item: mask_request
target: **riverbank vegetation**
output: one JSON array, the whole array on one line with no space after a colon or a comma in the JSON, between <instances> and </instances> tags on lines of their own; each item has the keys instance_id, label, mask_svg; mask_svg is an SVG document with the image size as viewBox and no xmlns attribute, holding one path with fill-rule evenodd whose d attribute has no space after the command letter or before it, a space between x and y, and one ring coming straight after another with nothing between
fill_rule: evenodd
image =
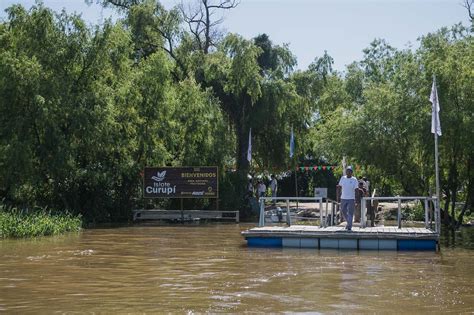
<instances>
[{"instance_id":1,"label":"riverbank vegetation","mask_svg":"<svg viewBox=\"0 0 474 315\"><path fill-rule=\"evenodd\" d=\"M20 238L42 236L56 235L68 232L75 232L80 231L82 224L82 220L80 215L74 216L67 213L62 213L54 214L45 210L36 210L27 212L16 209L5 210L4 208L0 208L0 238Z\"/></svg>"},{"instance_id":2,"label":"riverbank vegetation","mask_svg":"<svg viewBox=\"0 0 474 315\"><path fill-rule=\"evenodd\" d=\"M221 31L215 17L238 4L234 1L200 1L200 6L167 10L157 1L103 1L103 5L115 7L121 16L117 21L107 21L100 25L88 26L79 15L53 12L40 3L28 9L16 4L7 9L8 17L0 25L0 196L9 205L23 207L38 205L82 215L87 221L119 221L130 219L131 208L147 206L141 197L142 173L144 166L217 165L220 170L220 209L245 210L245 188L248 174L277 173L283 175L281 190L293 192L294 181L288 180L297 165L339 165L344 155L351 164L362 166L356 175L366 175L381 195L426 195L434 192L434 143L430 132L431 106L428 100L434 74L437 78L441 110L440 164L444 216L448 224L458 225L474 206L474 54L473 27L460 24L420 36L419 48L396 49L382 39L375 39L364 51L363 59L352 63L342 72L333 70L333 58L325 52L306 69L297 70L295 57L287 45L275 45L265 33L251 38ZM300 172L299 179L308 188L334 182L332 171L339 175L337 168L321 176ZM289 135L293 128L296 141L296 159L289 159ZM189 200L185 207L211 207L209 201ZM247 161L248 132L252 128L252 164ZM179 207L172 201L164 201L170 207ZM299 193L312 195L311 188ZM463 202L461 213L457 208Z\"/></svg>"}]
</instances>

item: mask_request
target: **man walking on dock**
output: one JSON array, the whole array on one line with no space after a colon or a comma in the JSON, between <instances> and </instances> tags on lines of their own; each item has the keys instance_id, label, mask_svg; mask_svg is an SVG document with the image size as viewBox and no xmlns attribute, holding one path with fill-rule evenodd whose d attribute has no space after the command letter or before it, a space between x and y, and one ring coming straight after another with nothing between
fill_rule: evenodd
<instances>
[{"instance_id":1,"label":"man walking on dock","mask_svg":"<svg viewBox=\"0 0 474 315\"><path fill-rule=\"evenodd\" d=\"M341 195L340 199L341 205L341 210L344 217L347 223L346 228L349 232L352 228L352 224L355 207L355 193L358 186L358 180L353 176L353 171L350 165L346 170L346 175L341 178L337 187L338 190L341 190Z\"/></svg>"}]
</instances>

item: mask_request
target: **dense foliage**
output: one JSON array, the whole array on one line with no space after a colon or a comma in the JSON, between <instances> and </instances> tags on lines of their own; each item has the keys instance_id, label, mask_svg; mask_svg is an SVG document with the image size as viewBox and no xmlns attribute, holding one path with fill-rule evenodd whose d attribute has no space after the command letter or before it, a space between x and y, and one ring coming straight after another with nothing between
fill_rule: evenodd
<instances>
[{"instance_id":1,"label":"dense foliage","mask_svg":"<svg viewBox=\"0 0 474 315\"><path fill-rule=\"evenodd\" d=\"M287 177L296 164L314 161L330 165L339 164L343 156L347 156L350 163L365 165L365 173L381 194L425 195L434 191L433 139L430 129L431 105L428 100L433 74L437 77L443 135L440 140L442 190L446 201L444 206L447 220L449 207L452 221L463 219L454 207L460 200L465 203L463 215L474 205L474 94L474 47L471 29L458 25L421 37L419 49L396 50L383 40L375 40L364 52L364 59L349 65L343 73L333 71L333 59L326 53L311 64L307 70L295 70L296 60L287 46L274 45L265 33L249 40L232 33L222 33L210 19L209 9L231 9L236 2L201 1L201 22L189 18L193 14L183 8L168 10L153 1L111 1L102 4L117 7L123 18L90 28L77 14L55 13L39 4L28 10L17 4L7 9L8 17L0 26L0 196L9 204L21 207L47 206L83 215L87 220L114 221L128 219L132 208L146 206L141 197L141 172L144 166L217 165L220 169L221 209L244 209L245 182L249 173L277 172ZM305 176L300 177L308 195L314 185L335 184L334 176ZM290 161L288 141L291 128L296 132L296 159ZM247 162L248 132L251 127L253 136L253 161ZM282 179L283 191L291 191L292 180ZM211 207L210 201L200 200L189 206Z\"/></svg>"},{"instance_id":2,"label":"dense foliage","mask_svg":"<svg viewBox=\"0 0 474 315\"><path fill-rule=\"evenodd\" d=\"M44 210L40 210L29 212L23 212L17 209L0 209L0 239L5 238L19 238L43 236L57 235L67 232L77 232L81 230L82 224L82 220L80 216L73 216L67 213L53 214Z\"/></svg>"}]
</instances>

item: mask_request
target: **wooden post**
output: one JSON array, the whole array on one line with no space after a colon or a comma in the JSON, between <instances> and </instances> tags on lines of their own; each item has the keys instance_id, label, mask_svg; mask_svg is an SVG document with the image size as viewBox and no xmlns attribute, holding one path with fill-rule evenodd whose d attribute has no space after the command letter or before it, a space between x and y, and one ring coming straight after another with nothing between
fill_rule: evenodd
<instances>
[{"instance_id":1,"label":"wooden post","mask_svg":"<svg viewBox=\"0 0 474 315\"><path fill-rule=\"evenodd\" d=\"M324 227L327 227L328 213L328 208L329 208L328 204L328 200L326 197L326 203L325 212L325 216Z\"/></svg>"},{"instance_id":2,"label":"wooden post","mask_svg":"<svg viewBox=\"0 0 474 315\"><path fill-rule=\"evenodd\" d=\"M320 218L320 228L324 227L323 226L323 211L322 207L323 203L322 202L322 198L319 198L319 202Z\"/></svg>"},{"instance_id":3,"label":"wooden post","mask_svg":"<svg viewBox=\"0 0 474 315\"><path fill-rule=\"evenodd\" d=\"M288 226L291 226L290 208L289 205L289 199L286 199L287 213L287 222Z\"/></svg>"},{"instance_id":4,"label":"wooden post","mask_svg":"<svg viewBox=\"0 0 474 315\"><path fill-rule=\"evenodd\" d=\"M440 206L440 200L437 198L436 197L435 204L435 217L436 231L439 235L441 231L441 223Z\"/></svg>"},{"instance_id":5,"label":"wooden post","mask_svg":"<svg viewBox=\"0 0 474 315\"><path fill-rule=\"evenodd\" d=\"M424 200L425 216L425 228L429 229L429 211L428 200L426 199Z\"/></svg>"},{"instance_id":6,"label":"wooden post","mask_svg":"<svg viewBox=\"0 0 474 315\"><path fill-rule=\"evenodd\" d=\"M257 226L262 227L265 225L264 208L264 202L263 198L260 198L260 208L259 225Z\"/></svg>"},{"instance_id":7,"label":"wooden post","mask_svg":"<svg viewBox=\"0 0 474 315\"><path fill-rule=\"evenodd\" d=\"M289 202L287 198L287 225L290 226L291 226L291 219L290 215Z\"/></svg>"},{"instance_id":8,"label":"wooden post","mask_svg":"<svg viewBox=\"0 0 474 315\"><path fill-rule=\"evenodd\" d=\"M398 221L398 228L401 229L401 200L399 197L398 202L398 219L397 217Z\"/></svg>"},{"instance_id":9,"label":"wooden post","mask_svg":"<svg viewBox=\"0 0 474 315\"><path fill-rule=\"evenodd\" d=\"M365 228L366 226L366 201L365 197L362 197L361 200L361 228Z\"/></svg>"},{"instance_id":10,"label":"wooden post","mask_svg":"<svg viewBox=\"0 0 474 315\"><path fill-rule=\"evenodd\" d=\"M364 206L367 214L370 219L370 226L373 227L375 226L375 222L374 224L375 218L375 212L371 205L371 201L367 201L369 202L365 202Z\"/></svg>"},{"instance_id":11,"label":"wooden post","mask_svg":"<svg viewBox=\"0 0 474 315\"><path fill-rule=\"evenodd\" d=\"M434 211L434 209L433 200L430 199L431 202L429 202L429 208L430 224L430 228L434 229L433 228ZM430 195L431 197L431 194Z\"/></svg>"},{"instance_id":12,"label":"wooden post","mask_svg":"<svg viewBox=\"0 0 474 315\"><path fill-rule=\"evenodd\" d=\"M331 201L331 224L330 224L331 226L335 225L335 205L333 201Z\"/></svg>"},{"instance_id":13,"label":"wooden post","mask_svg":"<svg viewBox=\"0 0 474 315\"><path fill-rule=\"evenodd\" d=\"M298 192L297 177L297 170L295 170L295 192L296 198L299 198L298 197ZM296 209L298 212L298 207L299 207L298 203L298 199L297 199L296 200Z\"/></svg>"}]
</instances>

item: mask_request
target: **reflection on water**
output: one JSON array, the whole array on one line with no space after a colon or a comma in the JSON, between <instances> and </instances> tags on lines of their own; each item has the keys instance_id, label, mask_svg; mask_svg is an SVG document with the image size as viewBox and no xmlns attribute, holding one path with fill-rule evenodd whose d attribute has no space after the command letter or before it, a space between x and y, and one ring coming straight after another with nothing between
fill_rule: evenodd
<instances>
[{"instance_id":1,"label":"reflection on water","mask_svg":"<svg viewBox=\"0 0 474 315\"><path fill-rule=\"evenodd\" d=\"M474 227L466 227L456 231L448 229L446 230L442 230L441 238L440 242L442 247L449 248L462 248L474 250Z\"/></svg>"},{"instance_id":2,"label":"reflection on water","mask_svg":"<svg viewBox=\"0 0 474 315\"><path fill-rule=\"evenodd\" d=\"M76 235L30 240L9 240L0 242L0 311L25 313L52 312L222 312L308 312L365 313L401 311L412 313L423 312L470 312L474 311L473 229L455 236L466 248L454 247L450 236L442 238L442 252L385 252L294 249L262 249L248 248L239 233L250 225L205 225L201 226L145 226L89 230Z\"/></svg>"}]
</instances>

